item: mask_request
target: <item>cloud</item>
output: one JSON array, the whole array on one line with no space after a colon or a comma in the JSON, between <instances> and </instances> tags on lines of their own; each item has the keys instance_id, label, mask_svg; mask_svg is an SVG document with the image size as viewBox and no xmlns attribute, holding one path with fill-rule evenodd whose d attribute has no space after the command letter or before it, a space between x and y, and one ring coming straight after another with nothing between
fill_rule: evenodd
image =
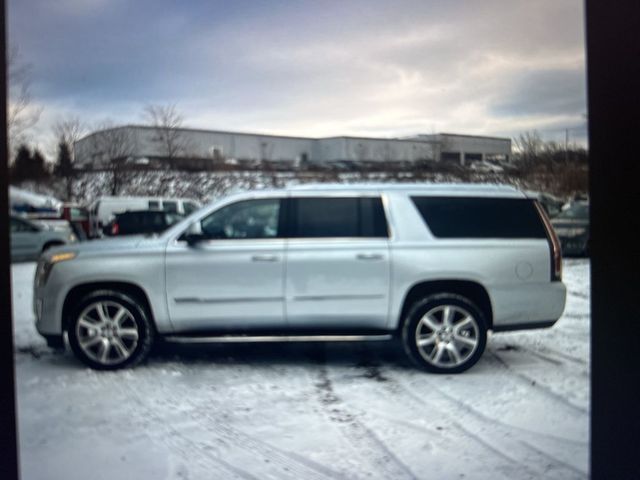
<instances>
[{"instance_id":1,"label":"cloud","mask_svg":"<svg viewBox=\"0 0 640 480\"><path fill-rule=\"evenodd\" d=\"M545 114L580 113L585 111L586 97L584 72L578 69L564 70L539 70L518 74L505 94L502 99L496 101L492 106L492 112L498 115L505 115L526 116L534 114Z\"/></svg>"},{"instance_id":2,"label":"cloud","mask_svg":"<svg viewBox=\"0 0 640 480\"><path fill-rule=\"evenodd\" d=\"M34 65L34 92L45 106L43 121L67 110L86 118L109 117L122 122L139 121L139 113L146 103L175 103L184 113L187 123L195 127L259 131L296 135L367 135L400 136L435 130L513 136L523 129L548 129L549 134L582 124L580 115L586 111L582 3L578 1L455 1L445 2L413 0L385 2L379 0L271 2L234 1L197 1L178 3L165 0L126 2L119 0L113 2L66 0L59 7L58 2L9 0L9 37Z\"/></svg>"}]
</instances>

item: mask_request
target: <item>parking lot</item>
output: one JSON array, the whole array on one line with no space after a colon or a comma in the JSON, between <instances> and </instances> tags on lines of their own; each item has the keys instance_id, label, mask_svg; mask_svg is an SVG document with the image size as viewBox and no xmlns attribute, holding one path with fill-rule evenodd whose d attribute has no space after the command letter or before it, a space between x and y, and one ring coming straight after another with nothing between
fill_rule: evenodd
<instances>
[{"instance_id":1,"label":"parking lot","mask_svg":"<svg viewBox=\"0 0 640 480\"><path fill-rule=\"evenodd\" d=\"M589 260L571 259L564 262L564 280L569 291L563 318L551 329L492 335L481 362L462 375L430 375L413 368L396 343L258 344L165 347L155 353L146 364L131 370L101 373L86 368L70 354L50 351L35 331L30 299L35 263L21 263L12 265L16 373L21 472L24 479L64 478L69 479L134 478L175 479L226 478L452 478L552 478L587 478L589 423Z\"/></svg>"}]
</instances>

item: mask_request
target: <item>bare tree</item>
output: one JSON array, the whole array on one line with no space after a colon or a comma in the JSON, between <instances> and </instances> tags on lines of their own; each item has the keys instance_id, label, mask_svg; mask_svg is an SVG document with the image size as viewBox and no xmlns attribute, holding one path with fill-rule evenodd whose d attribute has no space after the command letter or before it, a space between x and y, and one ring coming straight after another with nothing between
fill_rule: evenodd
<instances>
[{"instance_id":1,"label":"bare tree","mask_svg":"<svg viewBox=\"0 0 640 480\"><path fill-rule=\"evenodd\" d=\"M126 178L127 163L133 155L135 150L135 140L131 131L125 127L115 127L111 122L107 121L100 124L95 130L97 131L91 136L92 148L94 155L94 159L98 164L112 173L111 194L116 195L120 193L122 186Z\"/></svg>"},{"instance_id":2,"label":"bare tree","mask_svg":"<svg viewBox=\"0 0 640 480\"><path fill-rule=\"evenodd\" d=\"M162 154L167 158L170 168L175 168L177 158L187 156L190 152L192 148L191 143L181 130L183 126L183 117L176 109L175 105L147 105L144 110L144 115L149 125L153 127L155 134L153 140L158 143L161 147Z\"/></svg>"},{"instance_id":3,"label":"bare tree","mask_svg":"<svg viewBox=\"0 0 640 480\"><path fill-rule=\"evenodd\" d=\"M64 180L66 200L71 200L74 180L77 176L77 172L75 162L75 144L84 134L86 130L85 125L76 117L70 117L65 119L60 118L52 127L53 134L57 145L57 154L54 175Z\"/></svg>"},{"instance_id":4,"label":"bare tree","mask_svg":"<svg viewBox=\"0 0 640 480\"><path fill-rule=\"evenodd\" d=\"M53 126L53 131L57 144L64 143L69 147L72 160L75 160L74 144L84 136L87 130L86 126L80 120L78 117L72 116L65 119L59 119Z\"/></svg>"},{"instance_id":5,"label":"bare tree","mask_svg":"<svg viewBox=\"0 0 640 480\"><path fill-rule=\"evenodd\" d=\"M513 141L516 150L519 154L522 161L526 164L536 160L542 151L545 145L538 131L535 130L531 131L526 131L517 136Z\"/></svg>"},{"instance_id":6,"label":"bare tree","mask_svg":"<svg viewBox=\"0 0 640 480\"><path fill-rule=\"evenodd\" d=\"M7 112L7 126L9 145L11 151L20 143L24 141L26 132L36 124L42 111L42 107L33 105L31 94L32 71L30 65L21 62L17 47L12 47L7 54L7 65L9 92Z\"/></svg>"}]
</instances>

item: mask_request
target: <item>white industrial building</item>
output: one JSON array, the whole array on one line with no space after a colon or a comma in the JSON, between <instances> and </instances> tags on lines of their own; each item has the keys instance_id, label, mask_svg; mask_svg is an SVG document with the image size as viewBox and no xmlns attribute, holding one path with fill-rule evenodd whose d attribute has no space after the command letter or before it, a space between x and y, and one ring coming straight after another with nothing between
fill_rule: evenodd
<instances>
[{"instance_id":1,"label":"white industrial building","mask_svg":"<svg viewBox=\"0 0 640 480\"><path fill-rule=\"evenodd\" d=\"M208 130L182 129L163 131L154 127L127 125L93 132L75 143L75 161L80 168L99 169L113 160L158 166L169 161L172 165L200 169L209 169L220 163L254 165L260 163L281 163L293 166L338 164L353 165L379 164L383 162L419 163L424 162L453 162L464 165L470 162L491 159L509 162L511 154L511 139L504 138L451 134L420 135L404 138L374 138L342 136L338 137L312 138Z\"/></svg>"}]
</instances>

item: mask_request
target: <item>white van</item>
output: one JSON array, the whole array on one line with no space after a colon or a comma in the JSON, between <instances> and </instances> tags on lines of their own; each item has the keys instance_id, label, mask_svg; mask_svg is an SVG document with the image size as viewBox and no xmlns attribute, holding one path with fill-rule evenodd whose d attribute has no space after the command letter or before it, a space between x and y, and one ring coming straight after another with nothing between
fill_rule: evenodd
<instances>
[{"instance_id":1,"label":"white van","mask_svg":"<svg viewBox=\"0 0 640 480\"><path fill-rule=\"evenodd\" d=\"M187 215L201 207L200 203L194 199L184 198L130 196L103 196L98 198L91 203L89 208L90 214L90 235L92 238L101 236L103 228L113 219L116 214L132 210L163 210L169 212Z\"/></svg>"}]
</instances>

